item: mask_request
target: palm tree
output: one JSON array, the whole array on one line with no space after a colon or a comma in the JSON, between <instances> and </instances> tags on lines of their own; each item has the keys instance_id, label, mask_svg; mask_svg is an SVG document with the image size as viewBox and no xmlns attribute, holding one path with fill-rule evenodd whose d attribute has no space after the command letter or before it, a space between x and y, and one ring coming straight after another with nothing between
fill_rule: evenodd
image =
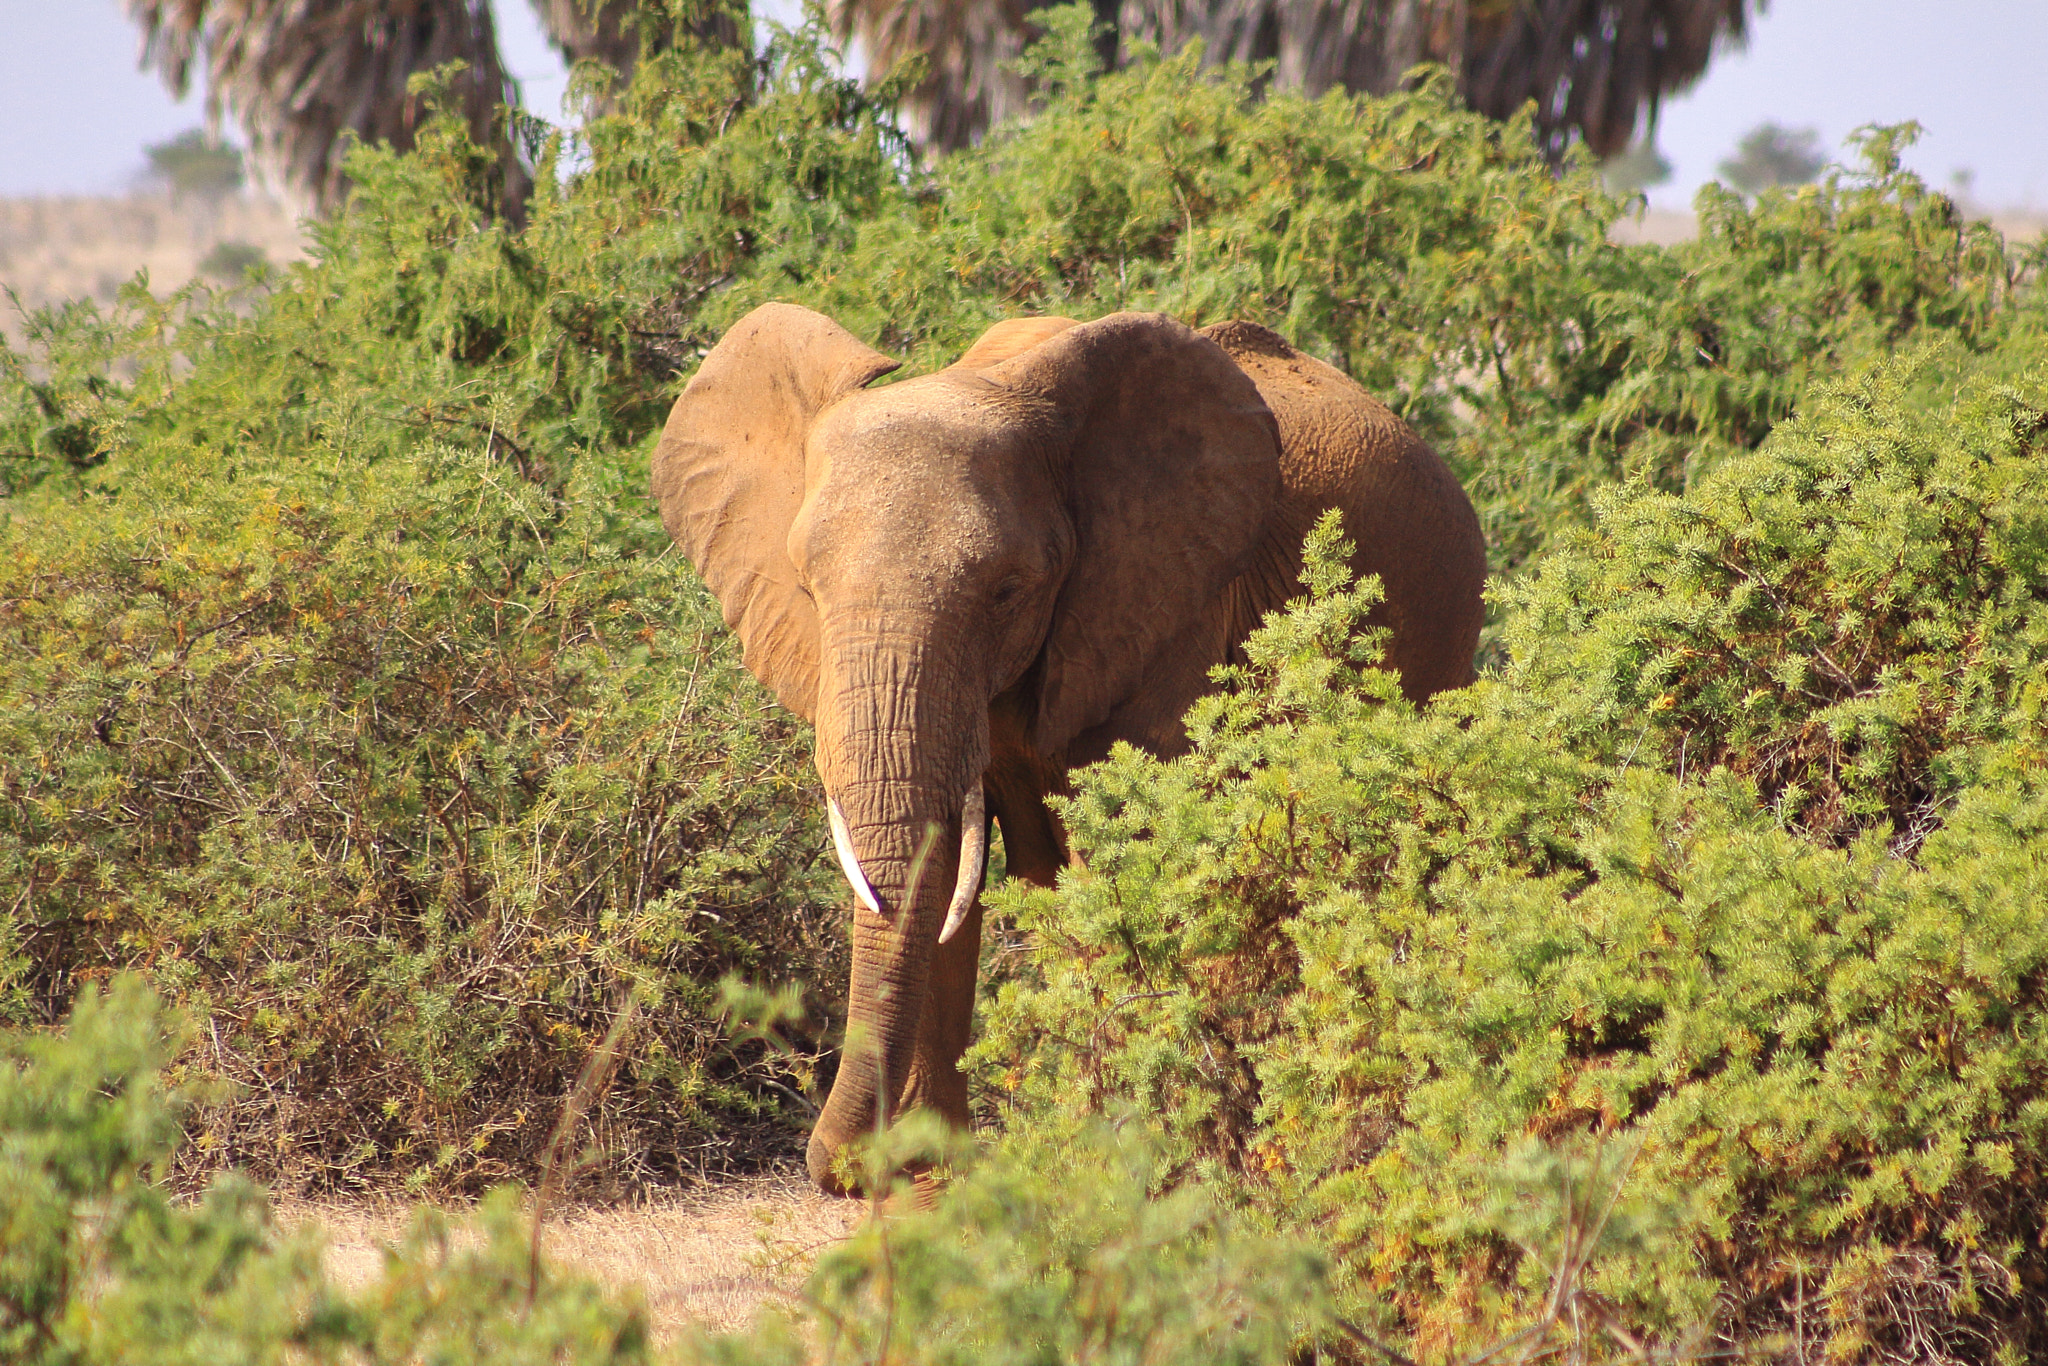
<instances>
[{"instance_id":1,"label":"palm tree","mask_svg":"<svg viewBox=\"0 0 2048 1366\"><path fill-rule=\"evenodd\" d=\"M1763 11L1767 0L1503 0L1467 11L1462 0L1453 7L1466 36L1441 56L1459 73L1461 88L1475 109L1503 119L1531 100L1537 102L1537 128L1553 158L1560 156L1575 132L1597 158L1611 156L1626 148L1643 113L1653 122L1661 97L1689 86L1704 72L1717 43L1738 44L1746 38L1749 10Z\"/></svg>"},{"instance_id":2,"label":"palm tree","mask_svg":"<svg viewBox=\"0 0 2048 1366\"><path fill-rule=\"evenodd\" d=\"M571 66L582 61L595 61L618 71L621 85L629 80L643 50L664 51L676 44L679 35L674 19L635 0L529 0L549 37ZM731 9L708 0L695 6L683 29L687 36L716 45L732 46L740 43L740 32Z\"/></svg>"},{"instance_id":3,"label":"palm tree","mask_svg":"<svg viewBox=\"0 0 2048 1366\"><path fill-rule=\"evenodd\" d=\"M1766 0L1092 0L1105 27L1104 56L1113 62L1142 40L1170 52L1199 36L1208 61L1272 62L1275 86L1315 94L1332 87L1385 93L1418 61L1448 65L1474 108L1504 118L1533 99L1539 136L1555 158L1577 137L1602 157L1626 147L1641 113L1703 72L1717 42L1742 40L1748 13ZM124 0L143 32L143 58L181 96L203 66L210 119L236 114L264 171L323 211L347 192L339 153L343 133L407 148L421 112L407 88L411 75L458 59L467 65L452 89L480 144L497 149L505 208L516 217L530 185L498 108L517 99L498 52L490 0ZM1009 65L1033 34L1025 15L1043 0L827 0L840 34L861 39L880 71L913 52L928 54L927 78L906 102L905 119L917 139L940 151L968 145L994 124L1024 112L1029 92ZM677 42L674 23L634 0L529 0L554 43L570 62L594 60L629 74L640 52ZM729 10L707 1L688 32L716 44L740 40Z\"/></svg>"},{"instance_id":4,"label":"palm tree","mask_svg":"<svg viewBox=\"0 0 2048 1366\"><path fill-rule=\"evenodd\" d=\"M129 14L142 30L142 65L158 69L174 94L183 96L197 70L204 70L210 121L230 111L239 118L261 168L320 212L333 208L347 193L340 155L344 131L365 141L409 147L421 112L407 90L410 76L458 59L467 66L451 87L480 145L497 149L506 207L516 215L530 185L516 154L498 108L518 101L499 54L490 0L124 0ZM570 63L594 59L629 76L645 39L658 49L675 41L674 25L661 19L646 33L638 0L530 0L550 38ZM737 42L738 26L714 5L691 31L714 42Z\"/></svg>"},{"instance_id":5,"label":"palm tree","mask_svg":"<svg viewBox=\"0 0 2048 1366\"><path fill-rule=\"evenodd\" d=\"M1105 56L1114 61L1141 40L1169 53L1200 37L1206 61L1272 62L1272 84L1312 95L1334 87L1384 94L1417 62L1434 61L1451 68L1472 107L1503 119L1534 99L1538 136L1554 158L1577 136L1599 157L1625 148L1643 112L1702 73L1717 42L1742 40L1749 10L1761 10L1766 0L1093 0L1106 27ZM905 112L912 128L937 148L965 146L998 120L1023 111L1028 93L1019 77L1002 69L1029 38L1022 0L832 0L832 17L842 36L861 39L881 70L917 50L930 54L929 73Z\"/></svg>"},{"instance_id":6,"label":"palm tree","mask_svg":"<svg viewBox=\"0 0 2048 1366\"><path fill-rule=\"evenodd\" d=\"M1009 68L1034 34L1026 19L1027 12L1059 0L826 0L828 14L840 39L859 38L870 55L871 70L879 75L914 53L924 53L928 64L925 79L908 95L900 112L906 130L918 144L941 151L969 146L991 127L1025 112L1029 93L1024 80ZM1095 0L1099 14L1104 0Z\"/></svg>"},{"instance_id":7,"label":"palm tree","mask_svg":"<svg viewBox=\"0 0 2048 1366\"><path fill-rule=\"evenodd\" d=\"M499 148L507 204L522 203L527 183L496 110L516 97L499 57L489 0L126 0L128 12L143 30L142 64L158 68L173 93L183 96L195 70L204 67L210 121L229 109L239 117L259 166L321 211L337 203L347 188L341 165L342 134L350 131L365 141L410 147L420 111L407 89L410 76L454 60L468 64L452 89L481 144Z\"/></svg>"}]
</instances>

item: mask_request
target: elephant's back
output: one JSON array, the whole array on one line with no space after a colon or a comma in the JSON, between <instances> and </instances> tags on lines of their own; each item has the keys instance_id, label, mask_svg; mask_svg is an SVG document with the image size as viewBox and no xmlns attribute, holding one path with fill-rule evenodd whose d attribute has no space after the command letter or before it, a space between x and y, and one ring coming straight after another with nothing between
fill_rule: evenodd
<instances>
[{"instance_id":1,"label":"elephant's back","mask_svg":"<svg viewBox=\"0 0 2048 1366\"><path fill-rule=\"evenodd\" d=\"M1386 598L1372 619L1391 631L1387 662L1400 671L1407 695L1417 700L1470 682L1484 608L1485 548L1478 520L1465 492L1439 456L1394 413L1336 368L1299 352L1266 327L1231 321L1203 329L1253 381L1277 420L1281 439L1282 507L1266 549L1240 588L1247 623L1299 592L1300 542L1325 510L1340 509L1356 572L1381 577Z\"/></svg>"}]
</instances>

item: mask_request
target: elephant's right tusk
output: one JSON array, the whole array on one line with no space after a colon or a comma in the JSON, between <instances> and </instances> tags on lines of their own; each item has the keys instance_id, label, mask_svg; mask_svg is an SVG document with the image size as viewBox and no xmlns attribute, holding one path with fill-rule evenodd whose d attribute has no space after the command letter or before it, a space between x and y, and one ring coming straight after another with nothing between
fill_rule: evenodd
<instances>
[{"instance_id":1,"label":"elephant's right tusk","mask_svg":"<svg viewBox=\"0 0 2048 1366\"><path fill-rule=\"evenodd\" d=\"M836 853L843 870L861 904L871 911L880 914L881 908L878 899L860 866L845 819L835 799L828 796L828 817Z\"/></svg>"},{"instance_id":2,"label":"elephant's right tusk","mask_svg":"<svg viewBox=\"0 0 2048 1366\"><path fill-rule=\"evenodd\" d=\"M960 858L955 888L947 917L938 939L939 944L946 944L962 926L982 882L987 854L987 825L985 797L982 785L978 780L970 788L963 803Z\"/></svg>"}]
</instances>

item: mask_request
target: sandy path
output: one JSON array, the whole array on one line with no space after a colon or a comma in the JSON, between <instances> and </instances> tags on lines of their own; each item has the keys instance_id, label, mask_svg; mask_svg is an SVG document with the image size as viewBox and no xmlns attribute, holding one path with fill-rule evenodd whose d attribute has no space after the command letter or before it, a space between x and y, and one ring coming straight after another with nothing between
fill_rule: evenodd
<instances>
[{"instance_id":1,"label":"sandy path","mask_svg":"<svg viewBox=\"0 0 2048 1366\"><path fill-rule=\"evenodd\" d=\"M691 1324L724 1330L743 1327L768 1299L795 1294L821 1250L846 1236L867 1211L864 1203L824 1197L797 1175L779 1175L732 1182L704 1192L623 1208L570 1208L547 1218L543 1246L548 1259L610 1285L643 1291L657 1337L666 1340ZM380 1269L382 1248L401 1239L412 1215L405 1204L281 1201L277 1213L284 1226L318 1223L328 1237L327 1266L336 1283L353 1290L369 1283ZM457 1238L473 1237L456 1214Z\"/></svg>"}]
</instances>

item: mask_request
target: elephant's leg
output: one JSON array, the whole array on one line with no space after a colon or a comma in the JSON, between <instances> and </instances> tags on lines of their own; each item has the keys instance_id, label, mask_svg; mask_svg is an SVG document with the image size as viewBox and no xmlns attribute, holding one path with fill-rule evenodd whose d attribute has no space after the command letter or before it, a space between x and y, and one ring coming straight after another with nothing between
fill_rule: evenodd
<instances>
[{"instance_id":1,"label":"elephant's leg","mask_svg":"<svg viewBox=\"0 0 2048 1366\"><path fill-rule=\"evenodd\" d=\"M947 943L936 947L930 969L928 992L919 1027L915 1056L904 1098L905 1105L931 1108L957 1127L967 1127L969 1116L966 1081L957 1064L970 1043L983 915L978 895L958 933ZM1037 885L1052 886L1066 857L1058 824L1035 789L990 774L989 805L1003 833L1007 873Z\"/></svg>"},{"instance_id":2,"label":"elephant's leg","mask_svg":"<svg viewBox=\"0 0 2048 1366\"><path fill-rule=\"evenodd\" d=\"M1026 740L1032 695L1037 680L1035 671L992 704L990 729L991 761L985 777L988 807L1002 833L1007 875L1037 886L1054 887L1059 870L1068 863L1065 835L1045 800L1046 793L1065 791L1065 769L1036 754Z\"/></svg>"},{"instance_id":3,"label":"elephant's leg","mask_svg":"<svg viewBox=\"0 0 2048 1366\"><path fill-rule=\"evenodd\" d=\"M969 1115L966 1081L957 1064L970 1042L982 919L978 897L958 932L947 943L937 946L930 966L928 992L920 1021L910 1074L903 1098L905 1107L931 1108L957 1129L968 1127Z\"/></svg>"},{"instance_id":4,"label":"elephant's leg","mask_svg":"<svg viewBox=\"0 0 2048 1366\"><path fill-rule=\"evenodd\" d=\"M1035 790L1016 791L1007 787L991 787L990 803L1002 832L1007 874L1036 886L1055 887L1059 870L1069 862L1064 832L1048 806Z\"/></svg>"}]
</instances>

